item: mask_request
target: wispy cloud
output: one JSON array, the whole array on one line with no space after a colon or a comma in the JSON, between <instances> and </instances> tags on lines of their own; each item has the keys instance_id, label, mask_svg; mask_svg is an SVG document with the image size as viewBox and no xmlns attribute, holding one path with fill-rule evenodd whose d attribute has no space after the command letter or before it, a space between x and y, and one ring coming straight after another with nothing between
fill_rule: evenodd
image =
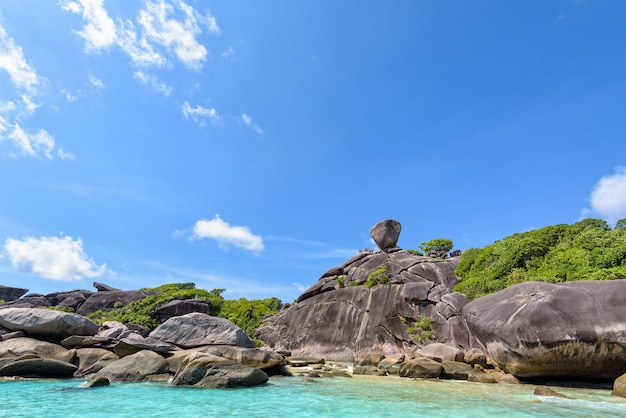
<instances>
[{"instance_id":1,"label":"wispy cloud","mask_svg":"<svg viewBox=\"0 0 626 418\"><path fill-rule=\"evenodd\" d=\"M209 108L198 105L194 107L187 102L185 102L181 108L182 113L185 118L193 121L201 126L205 126L207 120L212 124L217 126L221 126L223 122L222 116L218 114L215 108Z\"/></svg>"},{"instance_id":2,"label":"wispy cloud","mask_svg":"<svg viewBox=\"0 0 626 418\"><path fill-rule=\"evenodd\" d=\"M35 133L30 133L22 127L25 120L33 114L40 105L35 99L41 80L33 67L26 59L22 48L16 44L14 39L10 37L4 27L0 26L0 70L4 70L8 73L18 99L4 102L0 102L0 142L8 142L24 156L52 158L56 145L54 137L44 129L40 129ZM57 155L63 159L68 159L69 153L57 150ZM16 157L15 152L8 152L11 156Z\"/></svg>"},{"instance_id":3,"label":"wispy cloud","mask_svg":"<svg viewBox=\"0 0 626 418\"><path fill-rule=\"evenodd\" d=\"M99 78L95 77L90 71L88 76L90 84L99 91L104 89L105 85L103 81Z\"/></svg>"},{"instance_id":4,"label":"wispy cloud","mask_svg":"<svg viewBox=\"0 0 626 418\"><path fill-rule=\"evenodd\" d=\"M603 176L594 187L592 191L589 200L592 208L584 208L581 215L586 216L596 213L604 219L611 223L626 217L626 166L621 166L616 168L614 174Z\"/></svg>"},{"instance_id":5,"label":"wispy cloud","mask_svg":"<svg viewBox=\"0 0 626 418\"><path fill-rule=\"evenodd\" d=\"M263 132L259 125L255 124L250 116L245 113L242 113L239 118L239 123L244 125L248 127L261 136Z\"/></svg>"},{"instance_id":6,"label":"wispy cloud","mask_svg":"<svg viewBox=\"0 0 626 418\"><path fill-rule=\"evenodd\" d=\"M75 32L85 40L85 49L88 51L98 51L103 49L107 49L116 43L117 39L117 32L115 22L109 16L104 6L104 0L82 0L76 1L62 0L58 3L62 9L77 14L82 14L85 24L81 30Z\"/></svg>"},{"instance_id":7,"label":"wispy cloud","mask_svg":"<svg viewBox=\"0 0 626 418\"><path fill-rule=\"evenodd\" d=\"M116 45L128 54L134 64L141 66L154 66L161 67L167 63L166 55L175 57L186 67L196 69L201 68L207 58L208 50L196 39L205 29L211 33L220 34L220 29L214 16L207 12L204 16L182 0L176 0L170 3L163 0L147 1L144 8L139 13L136 19L137 27L132 21L119 19L115 22L108 14L103 0L61 0L60 5L64 11L82 15L84 26L77 34L85 40L85 48L88 52L104 50Z\"/></svg>"},{"instance_id":8,"label":"wispy cloud","mask_svg":"<svg viewBox=\"0 0 626 418\"><path fill-rule=\"evenodd\" d=\"M209 220L203 219L196 222L193 229L194 233L193 238L197 239L206 238L214 239L222 246L227 247L231 245L245 249L254 252L260 252L264 251L264 246L262 237L255 235L245 226L232 226L228 223L222 220L218 214L213 219Z\"/></svg>"},{"instance_id":9,"label":"wispy cloud","mask_svg":"<svg viewBox=\"0 0 626 418\"><path fill-rule=\"evenodd\" d=\"M230 45L225 51L220 54L223 58L227 59L232 57L234 54L235 53L232 47Z\"/></svg>"},{"instance_id":10,"label":"wispy cloud","mask_svg":"<svg viewBox=\"0 0 626 418\"><path fill-rule=\"evenodd\" d=\"M170 95L172 91L172 87L166 84L159 81L155 76L145 73L141 71L136 71L133 75L134 78L138 80L143 84L147 86L166 97Z\"/></svg>"},{"instance_id":11,"label":"wispy cloud","mask_svg":"<svg viewBox=\"0 0 626 418\"><path fill-rule=\"evenodd\" d=\"M30 64L26 60L21 47L15 44L14 38L9 37L4 27L0 26L0 69L7 71L14 86L19 89L22 89L32 94L39 83L39 78L37 74Z\"/></svg>"},{"instance_id":12,"label":"wispy cloud","mask_svg":"<svg viewBox=\"0 0 626 418\"><path fill-rule=\"evenodd\" d=\"M20 240L9 238L5 241L4 250L10 259L14 267L23 272L32 273L47 279L58 280L78 280L100 276L106 271L105 263L99 266L84 252L82 240L79 238L75 240L68 236L64 237L47 237L43 236L39 238L27 237Z\"/></svg>"}]
</instances>

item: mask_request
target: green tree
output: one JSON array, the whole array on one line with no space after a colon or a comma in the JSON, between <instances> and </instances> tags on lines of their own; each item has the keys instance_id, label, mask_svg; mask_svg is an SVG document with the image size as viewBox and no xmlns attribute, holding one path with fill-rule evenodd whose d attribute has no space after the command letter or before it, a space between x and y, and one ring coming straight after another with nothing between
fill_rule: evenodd
<instances>
[{"instance_id":1,"label":"green tree","mask_svg":"<svg viewBox=\"0 0 626 418\"><path fill-rule=\"evenodd\" d=\"M452 240L445 238L437 238L429 241L423 242L418 246L424 252L422 253L429 255L434 255L438 257L445 258L448 252L453 248L453 244Z\"/></svg>"}]
</instances>

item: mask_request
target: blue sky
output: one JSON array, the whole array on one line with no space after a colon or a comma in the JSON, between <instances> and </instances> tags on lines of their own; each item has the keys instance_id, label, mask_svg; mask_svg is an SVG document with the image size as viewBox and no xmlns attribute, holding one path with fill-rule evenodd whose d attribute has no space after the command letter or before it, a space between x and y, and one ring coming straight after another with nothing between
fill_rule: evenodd
<instances>
[{"instance_id":1,"label":"blue sky","mask_svg":"<svg viewBox=\"0 0 626 418\"><path fill-rule=\"evenodd\" d=\"M626 2L573 0L497 1L252 1L0 0L0 283L41 293L90 287L97 280L125 290L191 280L201 289L226 288L227 298L276 296L289 302L328 269L342 263L363 248L373 248L368 229L378 221L391 218L402 222L401 248L417 248L421 242L440 237L452 238L457 249L487 245L512 233L596 216L612 223L626 216Z\"/></svg>"}]
</instances>

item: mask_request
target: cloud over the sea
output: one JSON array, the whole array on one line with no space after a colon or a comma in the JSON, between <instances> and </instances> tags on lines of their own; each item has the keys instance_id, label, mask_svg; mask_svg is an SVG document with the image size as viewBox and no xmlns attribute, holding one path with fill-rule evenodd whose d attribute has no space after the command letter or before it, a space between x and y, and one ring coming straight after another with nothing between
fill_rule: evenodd
<instances>
[{"instance_id":1,"label":"cloud over the sea","mask_svg":"<svg viewBox=\"0 0 626 418\"><path fill-rule=\"evenodd\" d=\"M22 272L35 274L46 279L71 281L100 276L106 271L106 264L98 265L84 252L82 238L74 240L71 236L59 237L49 237L43 236L39 238L27 237L20 240L9 238L5 241L4 250L15 268Z\"/></svg>"},{"instance_id":2,"label":"cloud over the sea","mask_svg":"<svg viewBox=\"0 0 626 418\"><path fill-rule=\"evenodd\" d=\"M196 222L193 229L194 233L193 238L199 239L202 238L208 238L216 240L222 246L226 247L231 245L245 249L254 252L261 252L265 249L262 237L254 234L245 226L233 226L221 219L219 215L215 215L213 219L209 220L203 219Z\"/></svg>"}]
</instances>

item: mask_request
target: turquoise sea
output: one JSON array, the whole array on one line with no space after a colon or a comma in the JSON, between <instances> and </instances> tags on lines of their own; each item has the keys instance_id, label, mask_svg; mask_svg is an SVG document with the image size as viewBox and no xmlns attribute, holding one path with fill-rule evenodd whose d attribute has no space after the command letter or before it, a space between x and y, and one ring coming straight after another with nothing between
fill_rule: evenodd
<instances>
[{"instance_id":1,"label":"turquoise sea","mask_svg":"<svg viewBox=\"0 0 626 418\"><path fill-rule=\"evenodd\" d=\"M81 380L0 380L0 417L193 417L197 416L216 417L244 416L249 417L411 417L626 417L626 399L611 397L609 389L554 388L573 399L539 397L533 395L534 385L481 384L460 381L412 380L393 377L360 377L309 379L300 377L272 378L267 385L244 389L217 389L172 387L165 383L115 383L110 386L90 389L80 388Z\"/></svg>"}]
</instances>

